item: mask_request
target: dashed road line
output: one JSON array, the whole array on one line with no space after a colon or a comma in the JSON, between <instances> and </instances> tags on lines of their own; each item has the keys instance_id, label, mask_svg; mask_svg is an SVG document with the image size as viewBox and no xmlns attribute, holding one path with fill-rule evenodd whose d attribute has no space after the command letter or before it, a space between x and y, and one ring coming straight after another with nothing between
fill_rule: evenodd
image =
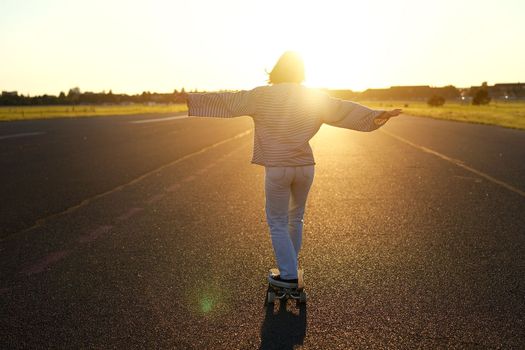
<instances>
[{"instance_id":1,"label":"dashed road line","mask_svg":"<svg viewBox=\"0 0 525 350\"><path fill-rule=\"evenodd\" d=\"M0 136L0 140L15 138L27 137L32 136L36 136L46 134L46 132L29 132L27 133L22 133L7 135Z\"/></svg>"},{"instance_id":2,"label":"dashed road line","mask_svg":"<svg viewBox=\"0 0 525 350\"><path fill-rule=\"evenodd\" d=\"M69 250L65 250L61 251L56 251L49 254L34 264L21 271L22 274L30 275L40 273L44 271L49 267L55 263L61 260L72 252Z\"/></svg>"},{"instance_id":3,"label":"dashed road line","mask_svg":"<svg viewBox=\"0 0 525 350\"><path fill-rule=\"evenodd\" d=\"M525 191L524 191L496 178L476 169L466 165L463 161L449 157L436 151L412 142L402 137L385 130L380 130L381 132L413 147L447 161L470 172L475 174L489 181L515 193L525 198Z\"/></svg>"},{"instance_id":4,"label":"dashed road line","mask_svg":"<svg viewBox=\"0 0 525 350\"><path fill-rule=\"evenodd\" d=\"M101 236L109 232L113 227L113 225L102 225L82 236L77 239L78 243L86 243L94 241L100 237Z\"/></svg>"},{"instance_id":5,"label":"dashed road line","mask_svg":"<svg viewBox=\"0 0 525 350\"><path fill-rule=\"evenodd\" d=\"M243 137L250 134L253 130L249 129L236 135L203 148L197 151L188 154L148 172L143 174L132 180L107 191L95 195L83 200L79 203L60 212L49 215L49 216L38 219L32 226L12 234L0 240L1 241L9 239L18 235L32 230L41 226L50 220L75 211L87 205L96 200L107 196L128 187L137 183L154 174L197 155L204 153L209 150L217 147L229 142Z\"/></svg>"},{"instance_id":6,"label":"dashed road line","mask_svg":"<svg viewBox=\"0 0 525 350\"><path fill-rule=\"evenodd\" d=\"M187 178L182 179L182 182L190 182L194 180L195 178L196 180L196 176L195 175L191 175L189 176L185 177Z\"/></svg>"},{"instance_id":7,"label":"dashed road line","mask_svg":"<svg viewBox=\"0 0 525 350\"><path fill-rule=\"evenodd\" d=\"M71 254L71 252L78 248L78 246L72 249L55 251L20 271L21 274L32 275L42 273L53 265ZM108 224L100 225L84 234L76 239L76 243L82 245L93 242L109 232L113 229L114 225ZM169 192L173 192L181 186L180 182L178 182L173 184L162 192L151 196L145 202L150 205L163 199ZM143 211L145 208L137 207L132 207L116 218L115 222L120 222L126 220ZM227 153L220 157L219 161L224 160L244 148L244 146ZM201 175L217 164L217 162L212 162L204 167L200 173ZM189 182L194 180L198 177L192 174L181 181L182 182ZM234 139L242 136L250 131L236 135ZM6 290L0 290L0 294L11 289L3 288ZM230 139L222 141L224 142L230 140Z\"/></svg>"},{"instance_id":8,"label":"dashed road line","mask_svg":"<svg viewBox=\"0 0 525 350\"><path fill-rule=\"evenodd\" d=\"M122 221L127 220L134 216L136 214L144 210L143 208L135 207L128 209L126 212L116 218L117 221Z\"/></svg>"},{"instance_id":9,"label":"dashed road line","mask_svg":"<svg viewBox=\"0 0 525 350\"><path fill-rule=\"evenodd\" d=\"M173 192L180 188L181 186L181 184L180 183L176 183L172 185L167 188L166 189L167 192Z\"/></svg>"},{"instance_id":10,"label":"dashed road line","mask_svg":"<svg viewBox=\"0 0 525 350\"><path fill-rule=\"evenodd\" d=\"M164 193L160 193L155 195L154 195L150 197L146 200L146 203L149 205L153 204L161 200L165 197L165 195Z\"/></svg>"},{"instance_id":11,"label":"dashed road line","mask_svg":"<svg viewBox=\"0 0 525 350\"><path fill-rule=\"evenodd\" d=\"M189 117L188 115L184 115L182 116L177 116L161 118L149 119L142 120L130 121L130 123L135 124L152 123L157 122L161 122L174 120L190 118Z\"/></svg>"}]
</instances>

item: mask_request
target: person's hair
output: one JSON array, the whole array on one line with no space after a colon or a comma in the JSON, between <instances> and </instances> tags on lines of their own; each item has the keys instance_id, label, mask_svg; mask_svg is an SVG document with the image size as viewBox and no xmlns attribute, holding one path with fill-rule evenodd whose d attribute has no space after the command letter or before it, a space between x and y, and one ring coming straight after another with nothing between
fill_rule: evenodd
<instances>
[{"instance_id":1,"label":"person's hair","mask_svg":"<svg viewBox=\"0 0 525 350\"><path fill-rule=\"evenodd\" d=\"M272 84L287 83L301 83L305 80L304 64L303 60L297 52L288 51L281 55L281 56L269 74L268 83Z\"/></svg>"}]
</instances>

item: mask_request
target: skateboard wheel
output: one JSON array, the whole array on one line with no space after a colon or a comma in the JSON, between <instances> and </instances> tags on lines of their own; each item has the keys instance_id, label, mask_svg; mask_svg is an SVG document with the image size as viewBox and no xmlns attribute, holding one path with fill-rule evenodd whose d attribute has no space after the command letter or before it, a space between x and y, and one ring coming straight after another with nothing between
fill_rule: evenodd
<instances>
[{"instance_id":1,"label":"skateboard wheel","mask_svg":"<svg viewBox=\"0 0 525 350\"><path fill-rule=\"evenodd\" d=\"M270 304L274 303L276 295L274 292L269 291L267 294L267 300L269 304Z\"/></svg>"},{"instance_id":2,"label":"skateboard wheel","mask_svg":"<svg viewBox=\"0 0 525 350\"><path fill-rule=\"evenodd\" d=\"M306 303L307 297L306 293L303 291L304 292L300 292L299 297L299 302L302 303Z\"/></svg>"}]
</instances>

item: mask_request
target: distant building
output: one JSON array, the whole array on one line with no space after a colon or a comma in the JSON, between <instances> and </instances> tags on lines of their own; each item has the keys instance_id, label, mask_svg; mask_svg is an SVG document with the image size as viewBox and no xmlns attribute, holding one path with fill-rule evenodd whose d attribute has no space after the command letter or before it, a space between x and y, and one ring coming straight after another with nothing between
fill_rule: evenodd
<instances>
[{"instance_id":1,"label":"distant building","mask_svg":"<svg viewBox=\"0 0 525 350\"><path fill-rule=\"evenodd\" d=\"M514 89L516 89L525 90L525 83L521 83L517 82L519 83L498 83L494 85L495 88Z\"/></svg>"},{"instance_id":2,"label":"distant building","mask_svg":"<svg viewBox=\"0 0 525 350\"><path fill-rule=\"evenodd\" d=\"M487 89L489 96L493 99L508 100L525 99L525 83L521 83L498 83L492 86L485 85L481 86L474 86L470 87L469 91L469 95L472 96L480 89Z\"/></svg>"},{"instance_id":3,"label":"distant building","mask_svg":"<svg viewBox=\"0 0 525 350\"><path fill-rule=\"evenodd\" d=\"M525 83L500 83L493 86L494 87L489 87L489 93L493 98L510 99L520 99L525 98Z\"/></svg>"},{"instance_id":4,"label":"distant building","mask_svg":"<svg viewBox=\"0 0 525 350\"><path fill-rule=\"evenodd\" d=\"M433 96L440 96L446 99L460 99L460 91L453 86L437 87L425 86L393 86L387 89L369 89L364 91L361 95L361 99L382 100L426 100Z\"/></svg>"},{"instance_id":5,"label":"distant building","mask_svg":"<svg viewBox=\"0 0 525 350\"><path fill-rule=\"evenodd\" d=\"M16 97L18 96L18 92L16 91L2 91L2 97Z\"/></svg>"},{"instance_id":6,"label":"distant building","mask_svg":"<svg viewBox=\"0 0 525 350\"><path fill-rule=\"evenodd\" d=\"M473 96L481 89L486 89L492 99L501 100L521 100L525 99L525 83L500 83L490 86L483 82L483 86L472 86L469 88L463 88L459 89L453 86L437 87L425 86L394 86L384 89L369 89L364 91L359 95L359 99L366 100L417 100L424 101L433 96L440 96L448 100L457 100L465 102L470 102Z\"/></svg>"}]
</instances>

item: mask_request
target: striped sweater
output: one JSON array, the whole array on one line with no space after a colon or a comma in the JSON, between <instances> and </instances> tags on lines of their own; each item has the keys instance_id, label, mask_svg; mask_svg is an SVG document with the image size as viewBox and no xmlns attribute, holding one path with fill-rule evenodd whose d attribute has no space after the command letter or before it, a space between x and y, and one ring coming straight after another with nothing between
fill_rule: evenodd
<instances>
[{"instance_id":1,"label":"striped sweater","mask_svg":"<svg viewBox=\"0 0 525 350\"><path fill-rule=\"evenodd\" d=\"M255 128L252 163L267 166L302 166L315 164L309 141L316 133L323 123L335 126L361 131L372 131L385 123L387 119L375 119L385 111L373 110L353 102L333 98L319 90L311 89L299 84L291 83L282 83L236 92L212 93L193 93L188 95L188 116L194 116L228 118L242 116L252 116Z\"/></svg>"}]
</instances>

